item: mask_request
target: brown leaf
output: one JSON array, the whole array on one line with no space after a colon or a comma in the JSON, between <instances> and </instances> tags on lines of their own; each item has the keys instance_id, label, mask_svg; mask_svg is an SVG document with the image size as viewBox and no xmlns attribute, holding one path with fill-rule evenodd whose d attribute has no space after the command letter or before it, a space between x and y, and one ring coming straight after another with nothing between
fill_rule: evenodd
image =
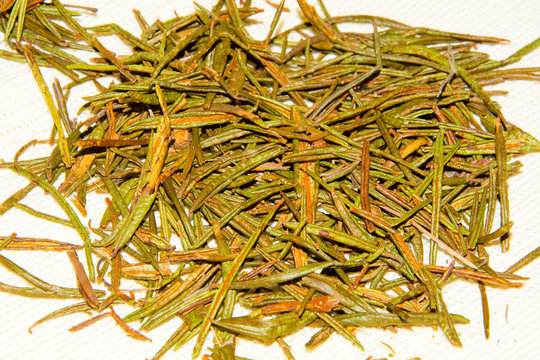
<instances>
[{"instance_id":1,"label":"brown leaf","mask_svg":"<svg viewBox=\"0 0 540 360\"><path fill-rule=\"evenodd\" d=\"M68 250L67 254L71 262L75 272L77 280L77 286L81 294L90 307L97 309L99 306L98 299L93 289L85 271L80 261L75 250Z\"/></svg>"},{"instance_id":2,"label":"brown leaf","mask_svg":"<svg viewBox=\"0 0 540 360\"><path fill-rule=\"evenodd\" d=\"M151 342L152 340L132 328L125 323L118 315L111 306L111 314L116 323L117 323L128 336L141 341L149 341Z\"/></svg>"}]
</instances>

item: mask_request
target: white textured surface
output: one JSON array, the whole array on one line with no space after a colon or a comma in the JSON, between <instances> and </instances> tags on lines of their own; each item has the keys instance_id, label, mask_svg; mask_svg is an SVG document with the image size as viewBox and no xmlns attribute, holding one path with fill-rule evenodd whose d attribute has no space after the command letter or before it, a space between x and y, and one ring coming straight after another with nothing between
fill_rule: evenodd
<instances>
[{"instance_id":1,"label":"white textured surface","mask_svg":"<svg viewBox=\"0 0 540 360\"><path fill-rule=\"evenodd\" d=\"M327 343L311 353L306 353L303 346L313 331L308 330L287 339L297 359L320 359L335 358L364 359L371 355L375 358L407 359L417 357L424 359L532 359L538 356L537 344L540 333L540 262L535 262L517 273L531 278L521 289L505 290L488 288L491 312L491 339L484 340L479 292L475 284L464 282L454 283L444 289L445 297L450 311L464 315L471 320L471 324L457 327L463 342L463 349L451 348L441 332L429 329L399 330L397 334L382 330L358 330L357 335L366 348L365 354L360 352L335 334ZM46 313L72 303L68 301L26 299L0 293L0 359L106 359L125 360L150 358L174 330L175 324L150 333L153 343L142 343L126 337L110 318L77 333L66 331L73 325L86 319L85 315L76 315L51 321L35 328L31 336L26 329ZM459 32L496 36L511 39L511 44L485 48L494 58L503 58L540 35L540 2L536 0L506 1L405 1L401 0L369 1L326 1L331 15L362 13L389 17L409 24ZM40 94L26 65L0 60L0 157L10 161L18 148L31 139L47 139L52 123ZM511 216L514 221L510 252L501 255L498 246L490 249L492 267L501 271L539 244L540 192L540 153L520 158L524 166L521 174L510 181ZM165 21L175 10L181 15L192 11L191 1L100 0L90 2L70 1L100 8L99 16L84 20L93 23L118 22L130 31L138 31L130 9L139 8L150 23L157 17ZM540 83L512 82L501 86L511 92L508 96L497 98L507 118L540 139ZM4 251L4 255L46 280L65 286L76 286L68 258L64 254L19 253ZM0 237L16 231L20 236L46 237L77 242L77 234L25 216L13 209L0 219ZM285 359L277 346L268 347L241 341L238 347L237 355L255 359ZM7 171L0 171L0 202L27 182ZM24 201L44 211L60 214L51 200L43 197L43 191L37 191ZM299 22L295 1L287 0L287 6L294 10L286 15L283 28ZM191 359L192 344L179 351L167 354L164 359ZM262 0L254 0L254 5L268 10L257 18L268 24L274 13ZM540 51L536 51L518 65L540 66ZM0 282L23 285L17 278L0 268ZM81 102L73 92L71 117ZM200 4L210 9L212 1L200 0ZM47 72L48 82L56 75ZM102 201L96 199L95 205L102 208ZM121 315L130 310L119 308Z\"/></svg>"}]
</instances>

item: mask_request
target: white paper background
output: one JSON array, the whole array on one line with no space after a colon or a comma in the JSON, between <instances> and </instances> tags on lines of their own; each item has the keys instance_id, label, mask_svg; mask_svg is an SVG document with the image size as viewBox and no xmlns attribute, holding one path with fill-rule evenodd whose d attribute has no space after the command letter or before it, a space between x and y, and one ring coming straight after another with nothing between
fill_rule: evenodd
<instances>
[{"instance_id":1,"label":"white paper background","mask_svg":"<svg viewBox=\"0 0 540 360\"><path fill-rule=\"evenodd\" d=\"M484 340L479 291L475 284L464 282L450 284L444 291L449 311L466 315L472 324L457 327L463 342L463 349L451 347L440 331L429 329L399 330L397 334L387 330L359 330L356 334L367 350L363 353L335 334L327 343L310 353L306 353L303 345L314 331L309 329L287 339L297 359L325 359L332 357L353 359L380 358L409 359L417 356L423 359L513 359L518 358L529 359L538 358L537 344L540 333L540 262L535 262L517 273L532 278L520 289L505 290L488 288L491 312L491 339ZM86 315L80 314L51 321L35 328L32 336L26 330L32 323L49 312L72 303L68 301L26 299L0 293L0 359L150 359L179 323L170 324L148 334L154 341L142 343L126 337L109 317L78 333L67 332L71 326L87 319ZM511 40L510 44L480 49L489 52L495 58L504 58L540 35L540 2L536 0L516 1L354 1L326 2L331 15L360 13L384 16L410 24L458 32L496 36ZM16 150L30 139L47 139L52 122L36 85L26 65L0 60L0 158L11 160ZM519 158L525 164L520 175L510 180L511 217L514 222L510 252L501 255L498 246L490 249L492 267L501 271L539 244L540 192L540 153ZM150 23L158 17L165 21L176 11L181 15L191 13L191 1L100 0L91 2L77 1L69 2L99 7L98 17L87 17L83 20L89 24L116 22L131 31L139 32L130 9L139 8ZM502 106L507 119L540 138L540 83L512 82L498 87L511 91L508 96L495 98ZM65 254L22 253L4 250L3 254L43 279L60 285L74 287L76 281ZM79 241L76 233L29 217L13 209L0 219L0 237L15 232L20 236L46 237L73 242ZM285 359L278 346L267 347L241 340L236 354L254 359ZM27 182L6 170L0 172L0 202ZM62 215L51 200L43 197L43 191L36 191L24 202L42 210ZM284 14L283 29L299 22L295 1L287 0L287 5L293 11ZM191 343L177 352L168 354L164 359L191 359ZM258 18L268 25L274 13L262 0L254 0L254 5L268 10ZM71 96L71 117L82 103L79 97L89 92L82 89ZM540 66L540 51L536 51L517 66ZM0 267L0 281L16 285L26 285ZM87 207L102 210L102 199L93 199ZM261 39L265 34L265 25L255 26ZM199 0L200 4L208 8L213 4L210 0ZM46 71L48 83L56 74ZM130 309L118 308L118 312L125 315ZM50 149L41 147L41 153Z\"/></svg>"}]
</instances>

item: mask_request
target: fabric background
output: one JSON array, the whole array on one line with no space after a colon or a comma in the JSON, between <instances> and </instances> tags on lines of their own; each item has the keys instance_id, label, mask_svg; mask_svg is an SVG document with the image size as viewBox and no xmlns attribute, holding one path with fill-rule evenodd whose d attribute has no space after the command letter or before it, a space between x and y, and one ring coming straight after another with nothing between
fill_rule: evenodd
<instances>
[{"instance_id":1,"label":"fabric background","mask_svg":"<svg viewBox=\"0 0 540 360\"><path fill-rule=\"evenodd\" d=\"M491 312L491 336L489 340L484 339L479 290L475 284L463 281L451 284L443 289L449 311L467 316L472 324L458 326L464 348L451 347L441 332L430 328L398 331L361 329L356 334L367 350L363 353L337 335L313 352L307 353L303 345L314 332L311 328L286 339L297 359L327 359L331 357L353 359L379 358L408 359L416 357L423 359L530 359L538 357L538 339L540 335L540 260L520 270L518 274L530 277L521 289L487 288ZM0 359L80 359L131 360L151 358L180 323L174 322L148 334L153 342L140 342L127 337L109 317L80 332L72 333L68 331L70 327L89 318L84 313L53 320L35 328L32 335L27 330L30 325L53 310L69 305L72 301L25 299L0 292ZM417 1L390 0L382 1L329 0L325 3L332 15L361 13L384 16L409 24L458 32L496 36L510 40L510 44L479 48L497 58L503 58L540 36L540 2L536 0L506 1L423 0ZM32 139L47 139L52 125L46 106L26 65L0 60L0 157L9 162L17 149ZM520 174L510 180L511 219L516 223L512 231L510 252L501 255L499 247L492 247L490 263L494 269L503 271L518 259L539 245L540 191L540 153L519 158L525 164ZM97 0L89 2L71 0L70 2L100 8L98 15L82 17L85 24L119 23L128 30L139 33L131 9L138 8L150 23L159 18L165 20L177 13L181 15L190 13L193 7L189 0L168 1L128 0ZM510 94L495 99L501 104L507 119L540 139L540 83L510 82L490 89L506 89ZM3 251L4 255L43 279L59 285L75 287L75 279L70 263L64 254ZM29 217L16 209L0 218L0 237L16 232L20 236L46 237L66 241L79 242L76 232ZM240 340L236 354L253 359L285 359L277 345L268 347ZM0 173L0 202L28 182L3 169ZM24 202L46 212L63 215L51 199L43 196L43 191L36 190ZM255 37L263 38L274 11L261 0L253 0L253 5L267 10L256 17L263 23L253 26ZM295 1L286 0L291 12L284 14L280 29L285 29L300 21ZM84 102L80 98L93 92L90 86L73 92L70 99L70 116L76 116L76 110ZM169 353L164 359L191 359L192 342L179 351ZM24 286L20 280L0 267L0 282ZM515 66L540 66L540 49ZM103 198L90 198L88 209L97 208L89 216L99 214L103 207ZM25 158L50 152L49 146L36 146ZM105 39L119 55L123 52L121 44ZM46 70L45 75L49 84L57 74ZM200 4L210 9L213 1L199 0ZM131 309L118 307L117 311L123 316ZM67 80L60 78L63 85Z\"/></svg>"}]
</instances>

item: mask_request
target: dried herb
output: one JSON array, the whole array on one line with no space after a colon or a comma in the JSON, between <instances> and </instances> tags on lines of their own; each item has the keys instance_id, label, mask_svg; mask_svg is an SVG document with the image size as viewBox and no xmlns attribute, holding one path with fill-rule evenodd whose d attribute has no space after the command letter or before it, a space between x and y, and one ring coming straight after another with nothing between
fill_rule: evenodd
<instances>
[{"instance_id":1,"label":"dried herb","mask_svg":"<svg viewBox=\"0 0 540 360\"><path fill-rule=\"evenodd\" d=\"M522 164L512 159L517 155L540 150L540 142L505 118L493 96L501 93L484 88L508 80L540 80L539 68L506 68L540 46L538 39L504 60L493 60L474 48L479 44L500 44L503 39L418 28L375 16L357 15L330 17L323 4L321 13L304 0L298 0L305 22L281 33L277 25L286 3L276 4L276 14L265 39L257 41L249 32L249 19L260 11L248 2L238 6L233 0L219 1L211 11L200 6L194 13L149 25L139 12L134 13L143 33L137 37L113 23L84 29L75 19L83 9L65 7L57 0L47 3L16 0L1 3L2 29L12 52L2 52L2 57L28 62L55 124L50 138L55 146L49 157L19 161L27 146L18 152L13 162L0 164L32 182L0 204L2 214L13 208L76 229L86 256L86 271L77 256L78 245L46 239L19 238L15 234L0 238L0 251L25 250L66 251L76 274L77 289L48 284L0 254L0 264L33 286L27 289L0 283L0 291L35 297L80 297L84 302L54 312L37 323L75 312L90 312L95 316L71 329L75 331L110 314L127 335L139 340L150 340L131 325L139 319L145 332L179 317L183 323L153 359L196 338L192 357L199 357L209 333L214 335L213 359L235 359L235 338L239 336L268 344L277 342L289 360L295 353L282 338L310 325L320 329L307 346L317 346L335 331L363 350L352 329L362 327L438 326L452 345L462 346L456 326L469 321L449 311L441 293L444 285L463 278L479 283L486 338L490 322L486 286L506 288L519 287L525 279L512 273L539 255L535 250L503 273L491 268L485 248L496 243L509 250L510 214L507 178L517 173ZM85 98L85 120L76 123L67 112L66 100L72 87L93 80L100 91ZM20 203L35 186L44 189L60 206L68 219L50 215ZM106 208L96 228L84 225L74 209L85 215L87 198L92 192L107 194ZM117 56L98 39L104 34L113 34L131 47L131 54ZM39 67L54 67L73 81L62 88L57 81L48 87ZM369 33L339 31L345 23L372 25ZM137 308L121 319L111 305L126 304ZM88 63L74 56L70 50L84 50L96 56ZM145 290L142 298L122 286L131 280ZM117 80L106 88L97 81L110 77ZM242 305L252 312L247 316L234 315ZM497 205L501 210L500 226L494 222ZM95 290L93 282L108 291ZM441 258L452 259L445 267Z\"/></svg>"}]
</instances>

